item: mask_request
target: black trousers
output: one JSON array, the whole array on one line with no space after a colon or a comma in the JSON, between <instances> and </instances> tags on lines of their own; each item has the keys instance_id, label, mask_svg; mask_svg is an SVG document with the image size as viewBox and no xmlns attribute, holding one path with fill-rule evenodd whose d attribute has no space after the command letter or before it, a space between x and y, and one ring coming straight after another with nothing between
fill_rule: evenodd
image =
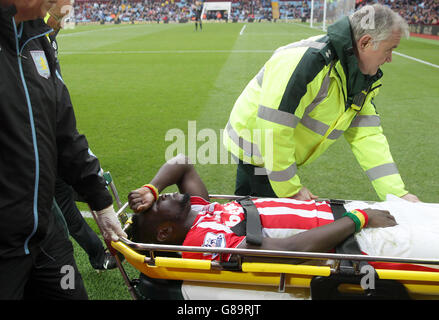
<instances>
[{"instance_id":1,"label":"black trousers","mask_svg":"<svg viewBox=\"0 0 439 320\"><path fill-rule=\"evenodd\" d=\"M0 257L0 300L19 300L23 299L30 300L56 300L61 299L66 300L86 300L88 297L82 278L79 272L73 256L73 247L64 227L59 222L55 222L52 230L44 242L38 249L33 251L28 255L10 258L4 258Z\"/></svg>"},{"instance_id":2,"label":"black trousers","mask_svg":"<svg viewBox=\"0 0 439 320\"><path fill-rule=\"evenodd\" d=\"M65 219L70 234L74 239L84 250L87 254L91 265L95 268L102 266L105 255L105 250L101 241L95 232L90 227L84 219L76 205L74 197L74 192L73 188L61 179L57 178L55 189L55 199Z\"/></svg>"},{"instance_id":3,"label":"black trousers","mask_svg":"<svg viewBox=\"0 0 439 320\"><path fill-rule=\"evenodd\" d=\"M277 197L272 188L267 175L254 174L257 167L250 164L243 163L242 161L239 161L237 169L236 183L235 190L235 195L246 196L275 197L273 198Z\"/></svg>"}]
</instances>

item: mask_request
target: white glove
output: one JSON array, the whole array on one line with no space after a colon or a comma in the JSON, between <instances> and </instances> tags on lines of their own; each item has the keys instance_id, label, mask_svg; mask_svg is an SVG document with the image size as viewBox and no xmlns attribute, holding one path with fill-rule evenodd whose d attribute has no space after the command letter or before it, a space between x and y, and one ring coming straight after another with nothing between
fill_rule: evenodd
<instances>
[{"instance_id":1,"label":"white glove","mask_svg":"<svg viewBox=\"0 0 439 320\"><path fill-rule=\"evenodd\" d=\"M96 218L99 225L102 231L104 239L108 241L118 241L119 237L123 237L127 238L127 234L122 230L121 225L118 219L115 211L112 204L106 208L96 212Z\"/></svg>"}]
</instances>

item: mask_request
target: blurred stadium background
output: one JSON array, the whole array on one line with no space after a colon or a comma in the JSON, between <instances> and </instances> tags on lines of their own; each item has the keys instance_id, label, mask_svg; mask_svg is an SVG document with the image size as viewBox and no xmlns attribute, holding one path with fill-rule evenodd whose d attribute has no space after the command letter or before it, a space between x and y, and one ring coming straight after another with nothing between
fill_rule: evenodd
<instances>
[{"instance_id":1,"label":"blurred stadium background","mask_svg":"<svg viewBox=\"0 0 439 320\"><path fill-rule=\"evenodd\" d=\"M195 156L196 166L211 193L234 194L235 165L229 161L225 164L217 164L221 156L220 135L235 101L250 79L254 76L277 47L322 33L323 29L341 15L373 1L335 0L317 1L276 1L265 0L224 2L203 14L203 30L195 31L193 19L196 7L207 5L189 0L147 1L95 1L75 0L73 14L66 20L65 29L58 34L59 57L64 79L70 91L80 132L87 136L91 149L99 158L104 169L111 172L123 202L130 191L148 182L165 160L165 156L176 139L175 132L184 132L184 153ZM410 39L403 39L394 54L392 63L384 65L383 87L375 102L396 163L409 190L427 202L439 202L439 173L437 169L439 125L438 103L439 99L439 46L438 1L386 0L380 2L390 6L409 22L412 33ZM341 139L315 162L299 170L302 182L322 198L377 200L375 192L353 157L346 142ZM75 256L91 299L129 299L129 295L117 269L98 274L88 264L88 257L75 243ZM130 277L138 277L138 271L125 264ZM205 149L206 143L216 145L216 149ZM81 210L87 209L83 204L77 203ZM88 219L89 223L98 231L92 220ZM212 160L206 164L203 159Z\"/></svg>"}]
</instances>

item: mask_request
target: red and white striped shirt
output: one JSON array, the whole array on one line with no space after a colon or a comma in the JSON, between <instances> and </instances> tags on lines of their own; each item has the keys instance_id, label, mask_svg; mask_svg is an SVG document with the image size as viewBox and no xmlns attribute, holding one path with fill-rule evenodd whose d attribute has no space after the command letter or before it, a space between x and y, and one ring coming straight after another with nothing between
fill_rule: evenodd
<instances>
[{"instance_id":1,"label":"red and white striped shirt","mask_svg":"<svg viewBox=\"0 0 439 320\"><path fill-rule=\"evenodd\" d=\"M262 226L262 233L264 237L275 238L283 238L291 236L307 230L331 223L334 219L329 204L325 202L307 201L301 201L285 198L265 198L261 199L252 199L259 212ZM238 236L230 229L244 219L244 212L242 207L235 201L230 202L225 204L221 204L216 202L210 203L199 197L191 197L192 210L200 212L194 222L183 243L184 246L218 247L221 248L236 248L245 238L245 236ZM183 258L219 260L219 254L183 252ZM229 261L231 254L225 254L221 260Z\"/></svg>"},{"instance_id":2,"label":"red and white striped shirt","mask_svg":"<svg viewBox=\"0 0 439 320\"><path fill-rule=\"evenodd\" d=\"M397 219L398 225L391 228L375 228L363 230L358 234L362 240L358 243L363 254L367 255L371 245L373 248L372 255L397 256L401 254L405 257L418 257L437 258L437 246L430 246L432 249L425 249L423 245L427 241L437 241L437 223L431 219L436 217L437 212L428 211L425 207L416 208L416 204L407 203L401 204L394 201L389 201L372 205L355 201L348 205L348 210L355 208L364 209L369 207L384 210L389 210ZM314 228L328 224L334 220L330 206L327 202L301 201L285 198L252 199L260 214L263 237L280 238L287 237ZM235 248L244 240L246 236L238 236L229 229L245 219L242 207L235 201L226 204L210 203L199 197L191 197L192 209L199 212L183 244L189 246ZM438 266L431 266L405 263L369 262L373 267L381 269L391 269L439 272ZM219 260L220 256L216 254L210 254L183 252L183 258ZM430 221L428 225L422 224L417 231L415 225L420 224L419 219L423 214L425 218L421 221ZM221 257L221 261L229 261L231 254L226 254ZM417 241L420 245L416 248L412 248ZM363 248L362 244L367 244ZM413 215L414 210L417 214Z\"/></svg>"}]
</instances>

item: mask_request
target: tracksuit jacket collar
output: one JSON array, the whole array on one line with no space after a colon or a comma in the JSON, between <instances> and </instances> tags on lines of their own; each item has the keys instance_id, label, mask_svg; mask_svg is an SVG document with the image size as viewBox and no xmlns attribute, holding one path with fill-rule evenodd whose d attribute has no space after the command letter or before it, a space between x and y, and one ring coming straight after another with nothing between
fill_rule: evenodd
<instances>
[{"instance_id":1,"label":"tracksuit jacket collar","mask_svg":"<svg viewBox=\"0 0 439 320\"><path fill-rule=\"evenodd\" d=\"M374 76L363 75L359 69L358 64L358 59L354 53L354 43L350 23L348 17L344 17L328 27L328 36L336 52L345 73L347 81L348 98L349 96L351 98L363 90L367 89L375 82L382 77L383 74L380 68Z\"/></svg>"}]
</instances>

